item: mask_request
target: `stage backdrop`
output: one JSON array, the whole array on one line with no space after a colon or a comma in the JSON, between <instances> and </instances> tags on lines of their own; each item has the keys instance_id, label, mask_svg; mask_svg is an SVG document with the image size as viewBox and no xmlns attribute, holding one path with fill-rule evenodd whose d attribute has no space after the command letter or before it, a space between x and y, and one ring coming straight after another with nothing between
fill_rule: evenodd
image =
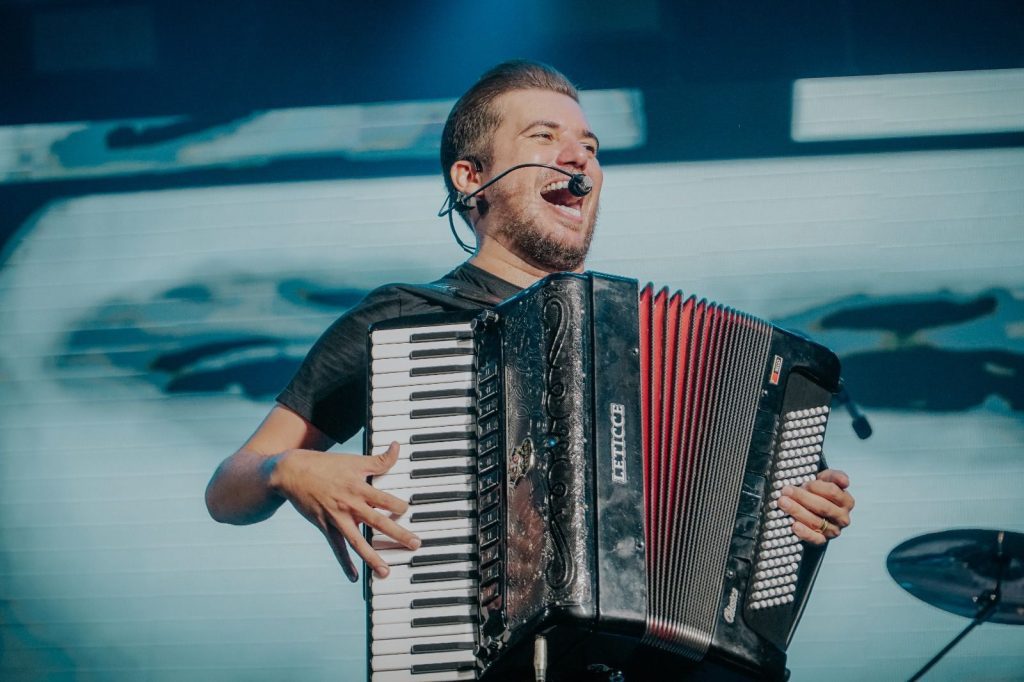
<instances>
[{"instance_id":1,"label":"stage backdrop","mask_svg":"<svg viewBox=\"0 0 1024 682\"><path fill-rule=\"evenodd\" d=\"M207 517L202 493L213 468L252 432L318 333L372 288L389 281L421 282L444 273L462 258L435 212L443 196L437 176L103 192L48 202L23 220L4 255L0 286L0 678L12 680L348 680L362 677L365 647L361 589L347 582L319 534L288 506L264 524L242 528L218 525ZM875 436L860 442L841 411L830 424L829 462L850 473L858 502L853 525L831 548L790 655L794 680L906 679L967 622L909 597L885 573L885 556L901 540L954 526L1024 530L1024 149L993 149L853 155L608 167L601 218L589 267L696 292L802 331L833 347L845 362L848 386L871 420ZM969 636L928 679L1023 679L1024 628L988 623ZM359 450L356 440L337 449Z\"/></svg>"}]
</instances>

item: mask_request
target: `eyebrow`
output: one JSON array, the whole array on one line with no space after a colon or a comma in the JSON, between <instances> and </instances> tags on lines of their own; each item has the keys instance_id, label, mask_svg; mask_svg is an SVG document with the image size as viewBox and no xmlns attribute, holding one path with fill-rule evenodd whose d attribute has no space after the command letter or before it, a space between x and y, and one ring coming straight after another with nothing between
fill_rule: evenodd
<instances>
[{"instance_id":1,"label":"eyebrow","mask_svg":"<svg viewBox=\"0 0 1024 682\"><path fill-rule=\"evenodd\" d=\"M546 127L558 130L564 128L558 123L553 121L541 119L533 121L526 126L521 132L525 132L535 127ZM596 146L599 150L600 144L599 139L595 133L588 129L583 129L581 137L592 139Z\"/></svg>"}]
</instances>

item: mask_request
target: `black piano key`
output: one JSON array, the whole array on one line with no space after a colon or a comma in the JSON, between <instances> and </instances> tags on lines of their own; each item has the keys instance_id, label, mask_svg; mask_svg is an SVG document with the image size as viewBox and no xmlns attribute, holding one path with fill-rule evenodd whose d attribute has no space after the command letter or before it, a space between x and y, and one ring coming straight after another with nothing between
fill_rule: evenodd
<instances>
[{"instance_id":1,"label":"black piano key","mask_svg":"<svg viewBox=\"0 0 1024 682\"><path fill-rule=\"evenodd\" d=\"M437 417L453 416L473 414L475 408L469 407L442 407L440 408L432 408L416 409L409 412L409 419L419 419Z\"/></svg>"},{"instance_id":2,"label":"black piano key","mask_svg":"<svg viewBox=\"0 0 1024 682\"><path fill-rule=\"evenodd\" d=\"M476 510L449 510L445 511L417 512L411 515L410 520L413 523L420 522L476 518Z\"/></svg>"},{"instance_id":3,"label":"black piano key","mask_svg":"<svg viewBox=\"0 0 1024 682\"><path fill-rule=\"evenodd\" d=\"M411 334L409 338L409 342L414 343L453 340L459 340L472 339L474 334L470 331L437 331L435 332L422 332Z\"/></svg>"},{"instance_id":4,"label":"black piano key","mask_svg":"<svg viewBox=\"0 0 1024 682\"><path fill-rule=\"evenodd\" d=\"M469 440L475 436L474 431L460 431L458 432L447 432L428 434L412 434L410 437L410 445L439 442L465 440Z\"/></svg>"},{"instance_id":5,"label":"black piano key","mask_svg":"<svg viewBox=\"0 0 1024 682\"><path fill-rule=\"evenodd\" d=\"M416 479L429 478L459 475L468 475L476 473L476 467L472 466L455 466L453 467L440 467L425 469L418 469L410 472L410 479Z\"/></svg>"},{"instance_id":6,"label":"black piano key","mask_svg":"<svg viewBox=\"0 0 1024 682\"><path fill-rule=\"evenodd\" d=\"M467 365L438 365L436 366L410 368L409 377L431 376L434 375L458 373L467 373L472 371L471 367Z\"/></svg>"},{"instance_id":7,"label":"black piano key","mask_svg":"<svg viewBox=\"0 0 1024 682\"><path fill-rule=\"evenodd\" d=\"M474 495L472 491L468 490L464 491L456 490L441 490L441 491L418 493L411 495L408 501L410 505L427 504L473 499Z\"/></svg>"},{"instance_id":8,"label":"black piano key","mask_svg":"<svg viewBox=\"0 0 1024 682\"><path fill-rule=\"evenodd\" d=\"M447 597L440 597L413 599L410 603L409 608L413 609L424 608L438 608L450 606L467 605L471 605L476 603L476 599L472 596L451 596Z\"/></svg>"},{"instance_id":9,"label":"black piano key","mask_svg":"<svg viewBox=\"0 0 1024 682\"><path fill-rule=\"evenodd\" d=\"M476 450L473 448L454 448L450 449L423 451L418 451L411 454L409 459L414 462L444 459L460 457L472 457L476 456Z\"/></svg>"},{"instance_id":10,"label":"black piano key","mask_svg":"<svg viewBox=\"0 0 1024 682\"><path fill-rule=\"evenodd\" d=\"M410 351L409 359L417 359L460 356L473 355L473 348L437 348L435 349L422 349Z\"/></svg>"},{"instance_id":11,"label":"black piano key","mask_svg":"<svg viewBox=\"0 0 1024 682\"><path fill-rule=\"evenodd\" d=\"M442 642L444 643L424 644L416 644L411 647L409 653L412 654L419 654L445 652L467 650L473 650L476 646L474 642Z\"/></svg>"},{"instance_id":12,"label":"black piano key","mask_svg":"<svg viewBox=\"0 0 1024 682\"><path fill-rule=\"evenodd\" d=\"M475 570L468 569L466 570L444 571L440 572L415 574L410 577L410 584L418 584L436 582L444 582L478 578L478 572Z\"/></svg>"},{"instance_id":13,"label":"black piano key","mask_svg":"<svg viewBox=\"0 0 1024 682\"><path fill-rule=\"evenodd\" d=\"M435 538L430 538L422 539L421 547L434 547L474 543L477 536L467 535L465 536L455 536Z\"/></svg>"},{"instance_id":14,"label":"black piano key","mask_svg":"<svg viewBox=\"0 0 1024 682\"><path fill-rule=\"evenodd\" d=\"M413 555L410 566L415 567L435 565L468 561L474 561L478 556L472 552L462 552L460 553Z\"/></svg>"},{"instance_id":15,"label":"black piano key","mask_svg":"<svg viewBox=\"0 0 1024 682\"><path fill-rule=\"evenodd\" d=\"M409 394L409 401L432 400L451 398L470 397L475 397L475 391L471 388L469 389L448 389L434 390L415 391Z\"/></svg>"},{"instance_id":16,"label":"black piano key","mask_svg":"<svg viewBox=\"0 0 1024 682\"><path fill-rule=\"evenodd\" d=\"M456 672L475 669L477 665L473 662L452 662L448 663L414 664L409 670L413 675L439 672Z\"/></svg>"}]
</instances>

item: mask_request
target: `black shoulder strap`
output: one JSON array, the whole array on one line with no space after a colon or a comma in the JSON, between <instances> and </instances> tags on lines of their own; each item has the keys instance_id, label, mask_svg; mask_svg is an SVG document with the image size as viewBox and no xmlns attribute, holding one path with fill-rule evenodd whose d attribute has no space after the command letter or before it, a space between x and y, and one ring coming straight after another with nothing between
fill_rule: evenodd
<instances>
[{"instance_id":1,"label":"black shoulder strap","mask_svg":"<svg viewBox=\"0 0 1024 682\"><path fill-rule=\"evenodd\" d=\"M443 306L469 310L493 307L504 300L480 288L465 282L446 278L442 278L431 283L419 285L402 284L397 287Z\"/></svg>"}]
</instances>

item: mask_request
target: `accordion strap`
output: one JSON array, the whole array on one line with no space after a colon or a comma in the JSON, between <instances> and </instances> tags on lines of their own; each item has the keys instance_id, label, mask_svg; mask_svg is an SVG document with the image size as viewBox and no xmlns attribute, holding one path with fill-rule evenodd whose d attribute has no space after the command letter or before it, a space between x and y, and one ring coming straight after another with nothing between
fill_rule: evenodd
<instances>
[{"instance_id":1,"label":"accordion strap","mask_svg":"<svg viewBox=\"0 0 1024 682\"><path fill-rule=\"evenodd\" d=\"M463 310L478 310L482 308L492 308L504 300L481 288L460 280L452 280L445 277L430 283L417 285L401 284L398 288L443 306Z\"/></svg>"}]
</instances>

